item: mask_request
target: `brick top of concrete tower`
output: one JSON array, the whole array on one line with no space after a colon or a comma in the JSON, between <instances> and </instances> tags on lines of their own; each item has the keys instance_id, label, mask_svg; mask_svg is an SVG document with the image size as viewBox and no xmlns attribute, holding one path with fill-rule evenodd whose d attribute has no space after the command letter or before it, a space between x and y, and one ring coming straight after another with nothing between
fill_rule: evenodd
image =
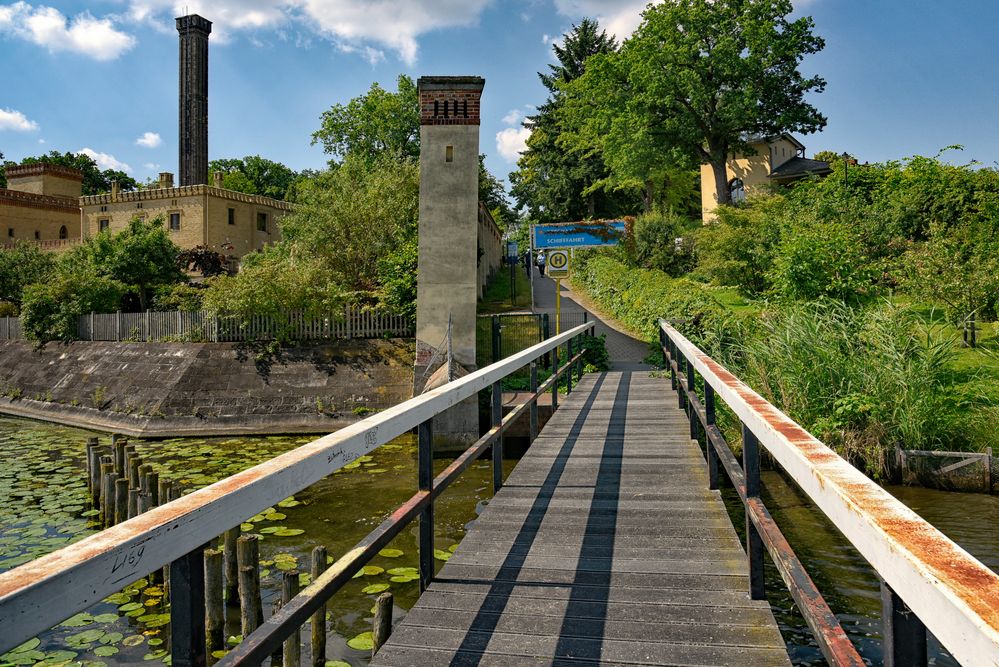
<instances>
[{"instance_id":1,"label":"brick top of concrete tower","mask_svg":"<svg viewBox=\"0 0 999 667\"><path fill-rule=\"evenodd\" d=\"M83 172L77 169L59 165L44 163L31 164L7 167L5 172L8 179L14 179L45 175L57 177L78 182L82 182L84 177Z\"/></svg>"},{"instance_id":2,"label":"brick top of concrete tower","mask_svg":"<svg viewBox=\"0 0 999 667\"><path fill-rule=\"evenodd\" d=\"M212 22L196 14L176 18L176 27L178 31L183 32L199 31L207 34L211 34Z\"/></svg>"},{"instance_id":3,"label":"brick top of concrete tower","mask_svg":"<svg viewBox=\"0 0 999 667\"><path fill-rule=\"evenodd\" d=\"M435 76L433 77L421 77L418 82L420 102L420 125L480 125L480 99L485 82L484 78L467 76Z\"/></svg>"}]
</instances>

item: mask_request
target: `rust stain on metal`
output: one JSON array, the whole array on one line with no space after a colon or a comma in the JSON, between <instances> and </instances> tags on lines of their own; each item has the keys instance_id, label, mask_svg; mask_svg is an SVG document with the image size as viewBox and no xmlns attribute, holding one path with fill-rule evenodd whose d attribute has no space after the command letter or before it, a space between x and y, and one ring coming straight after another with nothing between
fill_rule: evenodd
<instances>
[{"instance_id":1,"label":"rust stain on metal","mask_svg":"<svg viewBox=\"0 0 999 667\"><path fill-rule=\"evenodd\" d=\"M927 579L936 579L995 632L999 634L999 576L969 555L935 528L903 505L874 482L866 478L838 455L750 388L733 374L694 346L675 330L670 331L675 340L682 340L696 351L695 356L719 381L730 389L770 427L799 452L809 465L820 486L833 485L850 509L881 530L898 549L905 551Z\"/></svg>"}]
</instances>

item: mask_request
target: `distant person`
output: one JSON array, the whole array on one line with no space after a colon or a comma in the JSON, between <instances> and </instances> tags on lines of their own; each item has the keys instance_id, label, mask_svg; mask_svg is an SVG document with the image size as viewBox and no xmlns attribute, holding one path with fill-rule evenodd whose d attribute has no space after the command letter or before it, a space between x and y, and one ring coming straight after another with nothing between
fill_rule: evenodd
<instances>
[{"instance_id":1,"label":"distant person","mask_svg":"<svg viewBox=\"0 0 999 667\"><path fill-rule=\"evenodd\" d=\"M536 263L538 267L540 275L544 275L545 273L546 257L544 251L540 250L537 255Z\"/></svg>"},{"instance_id":2,"label":"distant person","mask_svg":"<svg viewBox=\"0 0 999 667\"><path fill-rule=\"evenodd\" d=\"M526 274L529 279L532 275L532 267L531 254L530 250L526 250L523 254L522 258L522 262L525 268Z\"/></svg>"}]
</instances>

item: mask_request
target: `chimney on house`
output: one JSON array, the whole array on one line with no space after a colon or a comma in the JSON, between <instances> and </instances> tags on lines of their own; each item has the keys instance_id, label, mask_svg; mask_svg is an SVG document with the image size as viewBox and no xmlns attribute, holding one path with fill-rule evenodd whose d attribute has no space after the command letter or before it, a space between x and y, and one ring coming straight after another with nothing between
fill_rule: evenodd
<instances>
[{"instance_id":1,"label":"chimney on house","mask_svg":"<svg viewBox=\"0 0 999 667\"><path fill-rule=\"evenodd\" d=\"M213 172L214 187L220 189L224 187L223 181L224 179L224 172L220 171Z\"/></svg>"},{"instance_id":2,"label":"chimney on house","mask_svg":"<svg viewBox=\"0 0 999 667\"><path fill-rule=\"evenodd\" d=\"M112 199L119 199L121 191L121 186L119 181L111 181L111 195Z\"/></svg>"},{"instance_id":3,"label":"chimney on house","mask_svg":"<svg viewBox=\"0 0 999 667\"><path fill-rule=\"evenodd\" d=\"M179 184L182 186L208 184L208 43L212 23L197 14L176 18L176 26L180 36L179 69Z\"/></svg>"},{"instance_id":4,"label":"chimney on house","mask_svg":"<svg viewBox=\"0 0 999 667\"><path fill-rule=\"evenodd\" d=\"M159 175L159 187L163 189L174 188L174 177L173 173L169 172L161 172Z\"/></svg>"}]
</instances>

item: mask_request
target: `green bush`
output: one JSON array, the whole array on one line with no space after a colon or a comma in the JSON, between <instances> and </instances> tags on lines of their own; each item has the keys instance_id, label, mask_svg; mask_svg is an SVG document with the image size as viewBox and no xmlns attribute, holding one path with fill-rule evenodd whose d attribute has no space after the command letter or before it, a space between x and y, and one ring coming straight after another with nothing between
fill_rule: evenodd
<instances>
[{"instance_id":1,"label":"green bush","mask_svg":"<svg viewBox=\"0 0 999 667\"><path fill-rule=\"evenodd\" d=\"M850 225L835 221L822 224L810 223L790 225L775 249L773 266L769 276L776 294L789 299L807 301L825 298L830 298L852 303L865 300L873 294L877 271L865 253L864 245L856 232Z\"/></svg>"},{"instance_id":2,"label":"green bush","mask_svg":"<svg viewBox=\"0 0 999 667\"><path fill-rule=\"evenodd\" d=\"M24 290L27 285L46 280L52 273L55 267L55 262L52 254L43 252L37 244L20 241L10 248L0 248L0 301L11 302L15 307L22 303Z\"/></svg>"},{"instance_id":3,"label":"green bush","mask_svg":"<svg viewBox=\"0 0 999 667\"><path fill-rule=\"evenodd\" d=\"M656 211L639 216L634 222L634 262L643 268L659 270L675 277L688 273L694 268L696 261L694 250L694 242L690 220L671 212L664 213Z\"/></svg>"},{"instance_id":4,"label":"green bush","mask_svg":"<svg viewBox=\"0 0 999 667\"><path fill-rule=\"evenodd\" d=\"M750 203L739 207L724 206L717 208L717 220L702 227L696 234L696 244L699 272L718 285L737 287L743 294L751 296L767 292L771 286L769 271L772 263L774 247L779 241L779 225L775 223L775 215L784 205L783 197L771 196L753 199Z\"/></svg>"},{"instance_id":5,"label":"green bush","mask_svg":"<svg viewBox=\"0 0 999 667\"><path fill-rule=\"evenodd\" d=\"M153 305L154 310L163 312L180 311L190 312L202 310L205 292L204 288L197 287L184 283L160 286L154 290Z\"/></svg>"},{"instance_id":6,"label":"green bush","mask_svg":"<svg viewBox=\"0 0 999 667\"><path fill-rule=\"evenodd\" d=\"M31 285L26 288L21 314L21 319L25 336L30 340L41 342L56 340L67 341L77 339L77 321L79 316L91 312L114 312L119 309L122 296L130 290L127 285L106 277L68 273L60 273L48 281Z\"/></svg>"},{"instance_id":7,"label":"green bush","mask_svg":"<svg viewBox=\"0 0 999 667\"><path fill-rule=\"evenodd\" d=\"M19 309L16 304L6 301L0 301L0 317L17 317L19 314Z\"/></svg>"}]
</instances>

